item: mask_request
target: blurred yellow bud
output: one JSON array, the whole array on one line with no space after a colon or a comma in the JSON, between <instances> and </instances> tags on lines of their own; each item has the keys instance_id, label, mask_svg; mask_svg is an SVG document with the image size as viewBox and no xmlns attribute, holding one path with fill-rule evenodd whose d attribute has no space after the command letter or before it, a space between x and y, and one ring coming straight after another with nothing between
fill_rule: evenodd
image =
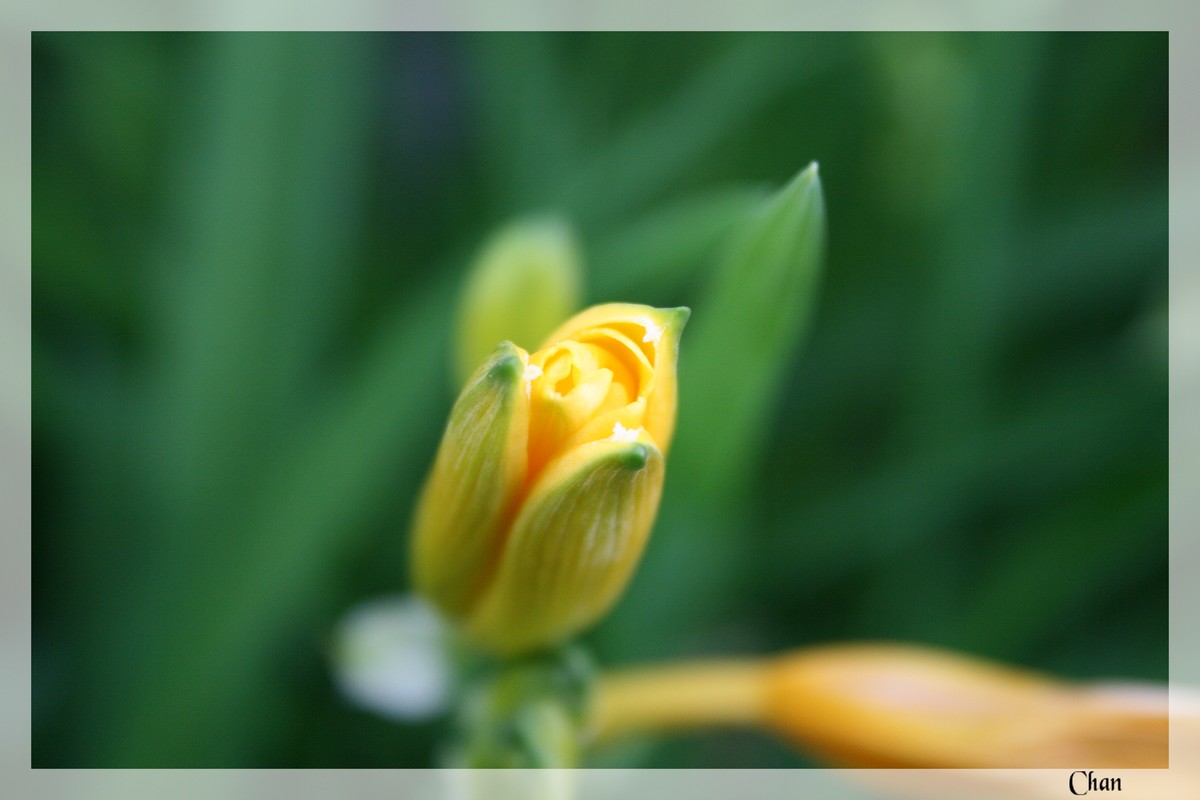
<instances>
[{"instance_id":1,"label":"blurred yellow bud","mask_svg":"<svg viewBox=\"0 0 1200 800\"><path fill-rule=\"evenodd\" d=\"M669 731L732 727L772 730L831 765L845 767L920 768L946 775L978 772L980 767L996 776L1048 769L1166 769L1168 762L1168 724L1178 750L1200 751L1200 696L1173 687L1169 696L1165 685L1120 683L1074 683L962 655L914 646L877 644L846 644L805 649L775 658L682 662L610 672L602 676L593 703L590 728L598 742ZM1171 769L1174 775L1156 783L1152 797L1176 797L1181 786L1196 782L1195 771ZM926 799L958 784L950 779L914 786ZM978 784L967 795L981 797ZM1055 796L1064 791L1056 779Z\"/></svg>"},{"instance_id":2,"label":"blurred yellow bud","mask_svg":"<svg viewBox=\"0 0 1200 800\"><path fill-rule=\"evenodd\" d=\"M505 655L551 644L581 630L604 614L619 597L637 565L656 514L663 482L665 458L675 422L677 345L689 310L609 303L581 312L551 334L542 348L531 355L509 342L502 344L471 375L453 409L430 477L419 502L414 525L413 554L415 585L483 647Z\"/></svg>"},{"instance_id":3,"label":"blurred yellow bud","mask_svg":"<svg viewBox=\"0 0 1200 800\"><path fill-rule=\"evenodd\" d=\"M838 765L858 767L983 768L1166 768L1168 757L1168 698L1164 689L1148 686L1076 684L964 656L918 647L883 645L844 645L802 651L774 661L766 670L764 705L767 726Z\"/></svg>"},{"instance_id":4,"label":"blurred yellow bud","mask_svg":"<svg viewBox=\"0 0 1200 800\"><path fill-rule=\"evenodd\" d=\"M582 269L579 248L570 227L563 221L555 218L542 218L513 223L496 234L487 242L470 270L459 310L455 363L456 377L461 384L501 341L510 341L524 348L535 347L564 319L578 308L581 293Z\"/></svg>"}]
</instances>

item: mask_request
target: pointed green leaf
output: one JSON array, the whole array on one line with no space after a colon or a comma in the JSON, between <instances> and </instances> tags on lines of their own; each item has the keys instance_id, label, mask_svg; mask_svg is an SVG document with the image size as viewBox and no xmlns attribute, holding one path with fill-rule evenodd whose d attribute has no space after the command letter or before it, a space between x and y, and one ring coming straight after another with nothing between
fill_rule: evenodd
<instances>
[{"instance_id":1,"label":"pointed green leaf","mask_svg":"<svg viewBox=\"0 0 1200 800\"><path fill-rule=\"evenodd\" d=\"M825 210L817 166L814 162L741 224L701 303L697 304L680 375L680 421L673 464L678 481L690 484L695 496L719 500L737 492L752 477L746 467L760 462L758 456L778 406L778 396L807 327L816 294L825 239Z\"/></svg>"}]
</instances>

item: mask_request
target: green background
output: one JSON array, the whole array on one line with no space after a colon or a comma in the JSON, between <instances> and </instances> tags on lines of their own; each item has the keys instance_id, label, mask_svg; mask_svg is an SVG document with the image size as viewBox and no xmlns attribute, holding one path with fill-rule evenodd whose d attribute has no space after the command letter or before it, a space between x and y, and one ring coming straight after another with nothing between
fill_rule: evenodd
<instances>
[{"instance_id":1,"label":"green background","mask_svg":"<svg viewBox=\"0 0 1200 800\"><path fill-rule=\"evenodd\" d=\"M1167 38L1165 34L695 35L187 35L35 34L33 38L33 762L35 766L427 766L446 724L399 725L351 708L333 689L326 655L331 629L358 602L407 588L407 520L452 399L449 345L457 291L472 255L490 232L524 212L561 212L580 232L588 271L587 300L692 306L694 325L722 301L707 282L738 220L810 161L819 160L830 225L825 273L805 335L730 359L682 350L680 440L650 549L624 600L588 637L602 665L690 656L775 652L810 643L879 638L937 644L1076 677L1167 678ZM609 754L605 763L663 766L770 766L808 763L761 734L728 733L685 737ZM689 397L689 386L734 385L750 360L769 358L770 400L740 425L736 451L702 445L725 422L713 397Z\"/></svg>"}]
</instances>

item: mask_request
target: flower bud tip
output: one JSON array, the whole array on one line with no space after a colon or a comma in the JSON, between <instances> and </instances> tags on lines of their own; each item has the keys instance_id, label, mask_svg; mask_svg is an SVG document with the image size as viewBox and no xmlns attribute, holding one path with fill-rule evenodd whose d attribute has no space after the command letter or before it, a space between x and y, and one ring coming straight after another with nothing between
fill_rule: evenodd
<instances>
[{"instance_id":1,"label":"flower bud tip","mask_svg":"<svg viewBox=\"0 0 1200 800\"><path fill-rule=\"evenodd\" d=\"M631 442L628 448L624 448L618 451L614 455L614 461L622 467L632 472L643 469L646 465L649 459L649 453L645 445L638 442Z\"/></svg>"},{"instance_id":2,"label":"flower bud tip","mask_svg":"<svg viewBox=\"0 0 1200 800\"><path fill-rule=\"evenodd\" d=\"M507 351L497 357L490 368L488 374L491 379L504 383L510 382L523 375L525 368L515 346L510 343L506 342L500 346Z\"/></svg>"},{"instance_id":3,"label":"flower bud tip","mask_svg":"<svg viewBox=\"0 0 1200 800\"><path fill-rule=\"evenodd\" d=\"M681 329L685 326L689 319L691 314L691 308L684 306L668 309L664 309L662 313L669 318L677 327Z\"/></svg>"}]
</instances>

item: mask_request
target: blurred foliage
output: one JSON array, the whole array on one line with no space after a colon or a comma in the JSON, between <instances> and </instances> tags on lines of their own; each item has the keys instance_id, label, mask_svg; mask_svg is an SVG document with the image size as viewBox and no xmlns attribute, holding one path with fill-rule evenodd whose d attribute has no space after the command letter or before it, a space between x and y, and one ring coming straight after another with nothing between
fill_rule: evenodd
<instances>
[{"instance_id":1,"label":"blurred foliage","mask_svg":"<svg viewBox=\"0 0 1200 800\"><path fill-rule=\"evenodd\" d=\"M818 641L883 638L938 644L1079 677L1167 678L1167 39L1165 34L962 34L176 35L35 33L33 41L34 766L417 766L431 763L441 725L405 726L357 712L335 693L325 661L329 632L354 603L407 587L407 519L450 403L451 330L463 269L489 232L523 214L560 213L580 231L589 300L692 306L694 325L723 313L711 276L743 214L813 159L820 162L829 223L827 262L804 346L787 345L754 439L728 454L691 446L679 459L735 459L745 492L720 502L677 477L705 471L684 461L669 466L665 502L644 563L617 611L589 636L601 665L697 654L770 652ZM806 763L761 735L721 733L605 755L607 764L768 766ZM684 336L680 421L688 425L689 381L708 392L739 379L738 365L698 363Z\"/></svg>"}]
</instances>

